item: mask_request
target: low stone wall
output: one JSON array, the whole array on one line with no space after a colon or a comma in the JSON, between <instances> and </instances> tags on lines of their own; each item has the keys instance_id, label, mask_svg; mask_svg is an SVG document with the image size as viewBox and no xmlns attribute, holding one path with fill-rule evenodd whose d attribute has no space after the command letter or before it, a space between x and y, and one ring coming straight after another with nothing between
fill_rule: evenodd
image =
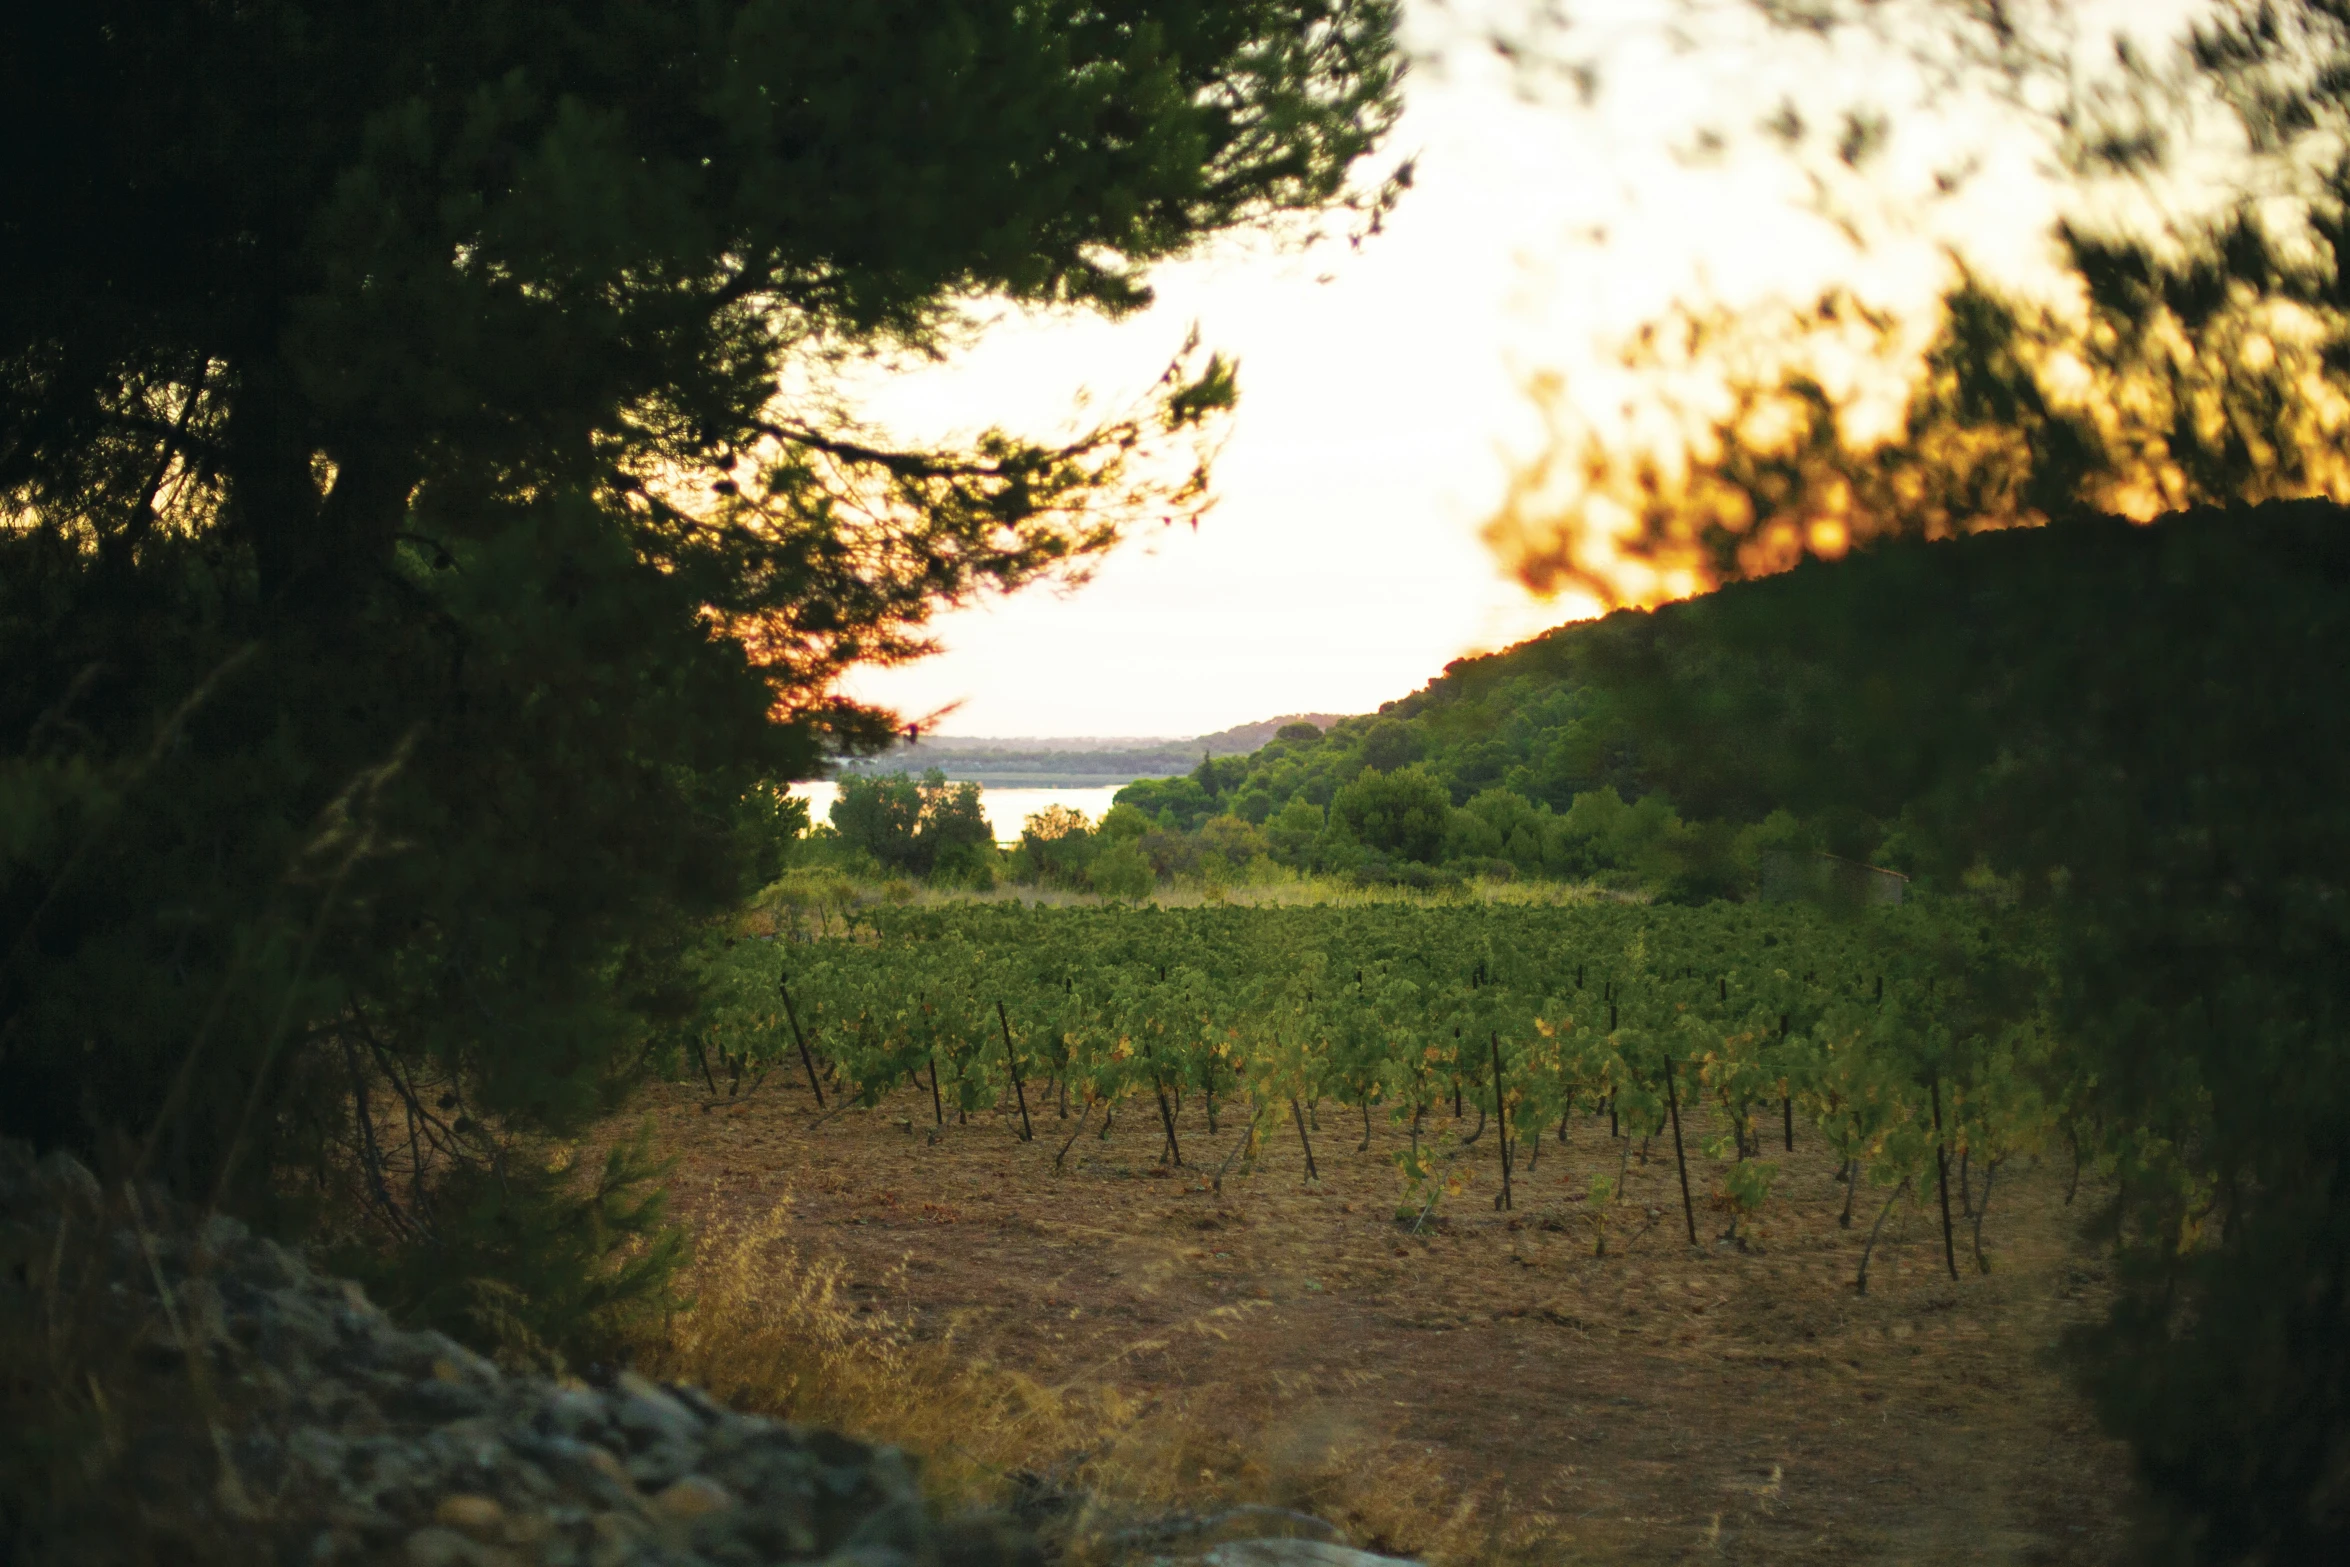
<instances>
[{"instance_id":1,"label":"low stone wall","mask_svg":"<svg viewBox=\"0 0 2350 1567\"><path fill-rule=\"evenodd\" d=\"M942 1516L922 1500L914 1464L899 1450L726 1409L695 1390L622 1373L602 1387L510 1374L440 1334L401 1329L351 1284L319 1276L288 1250L221 1216L198 1226L156 1194L106 1193L83 1166L56 1154L36 1164L23 1145L0 1143L0 1292L14 1354L38 1353L40 1333L127 1345L108 1378L147 1378L179 1397L148 1400L118 1386L111 1401L125 1410L176 1407L183 1419L136 1419L137 1429L84 1432L90 1452L64 1461L107 1469L68 1522L9 1509L18 1540L0 1540L0 1558L90 1561L152 1558L165 1540L213 1559L316 1564L397 1562L416 1567L710 1567L820 1559L869 1567L988 1567L1041 1560L1037 1548L1004 1518Z\"/></svg>"},{"instance_id":2,"label":"low stone wall","mask_svg":"<svg viewBox=\"0 0 2350 1567\"><path fill-rule=\"evenodd\" d=\"M0 1554L9 1567L246 1563L315 1567L735 1567L817 1561L848 1567L1027 1567L1049 1554L1012 1514L944 1514L923 1499L915 1463L901 1450L725 1408L698 1390L623 1372L598 1385L509 1373L438 1333L400 1328L351 1283L319 1275L289 1250L223 1216L200 1221L159 1191L107 1190L77 1161L0 1139ZM1096 1532L1080 1551L1088 1561L1238 1567L1377 1567L1388 1560L1347 1548L1327 1522L1271 1508L1243 1507L1208 1516L1170 1514ZM1059 1494L1021 1514L1052 1519L1086 1512L1085 1498Z\"/></svg>"}]
</instances>

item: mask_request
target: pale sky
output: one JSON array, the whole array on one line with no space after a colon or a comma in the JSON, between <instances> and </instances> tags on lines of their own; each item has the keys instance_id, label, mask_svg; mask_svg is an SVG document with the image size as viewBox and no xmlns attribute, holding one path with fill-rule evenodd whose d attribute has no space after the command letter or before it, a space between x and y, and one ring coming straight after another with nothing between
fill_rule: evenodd
<instances>
[{"instance_id":1,"label":"pale sky","mask_svg":"<svg viewBox=\"0 0 2350 1567\"><path fill-rule=\"evenodd\" d=\"M1389 156L1416 155L1419 176L1385 231L1354 252L1337 243L1289 253L1243 244L1160 272L1156 307L1116 326L1085 318L1009 320L954 362L879 384L865 412L907 434L934 435L996 423L1043 433L1066 419L1079 386L1112 403L1149 384L1196 321L1207 344L1239 359L1243 401L1215 474L1220 502L1199 530L1139 538L1074 594L1034 590L940 620L945 654L903 669L860 673L849 689L916 717L954 706L942 729L960 735L1189 735L1291 711L1361 712L1420 687L1454 657L1498 647L1592 610L1590 603L1537 601L1502 575L1479 536L1511 467L1544 440L1524 387L1534 373L1558 372L1579 405L1612 409L1627 392L1607 345L1681 296L1748 304L1815 297L1826 281L1859 281L1875 302L1923 312L1948 277L1943 243L1957 235L1996 270L2023 277L2042 264L2054 189L2036 168L2037 147L1975 108L1918 111L1915 76L1884 48L1769 36L1737 0L1624 0L1582 5L1558 52L1600 60L1598 93L1586 107L1565 86L1530 97L1491 51L1459 46L1417 69ZM1750 130L1784 100L1831 137L1841 109L1870 102L1893 113L1894 134L1872 180L1845 193L1868 254L1810 207L1802 173ZM1953 158L1954 135L1975 146L1985 162L1957 196L1922 211L1905 200ZM1415 8L1411 36L1425 54L1459 34L1467 4ZM1733 133L1726 153L1707 154L1696 133L1708 120ZM2131 0L2121 11L2141 20L2154 0Z\"/></svg>"}]
</instances>

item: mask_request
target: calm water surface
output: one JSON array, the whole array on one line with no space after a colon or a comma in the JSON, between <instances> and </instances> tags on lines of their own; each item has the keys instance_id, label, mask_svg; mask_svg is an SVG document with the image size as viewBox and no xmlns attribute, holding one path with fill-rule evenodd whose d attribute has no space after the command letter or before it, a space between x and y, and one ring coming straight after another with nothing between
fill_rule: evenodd
<instances>
[{"instance_id":1,"label":"calm water surface","mask_svg":"<svg viewBox=\"0 0 2350 1567\"><path fill-rule=\"evenodd\" d=\"M1120 785L1072 787L983 787L982 806L998 841L1007 845L1018 842L1024 818L1056 803L1078 811L1097 823L1109 808ZM791 794L809 801L816 822L828 822L830 809L838 794L837 784L827 781L794 784Z\"/></svg>"}]
</instances>

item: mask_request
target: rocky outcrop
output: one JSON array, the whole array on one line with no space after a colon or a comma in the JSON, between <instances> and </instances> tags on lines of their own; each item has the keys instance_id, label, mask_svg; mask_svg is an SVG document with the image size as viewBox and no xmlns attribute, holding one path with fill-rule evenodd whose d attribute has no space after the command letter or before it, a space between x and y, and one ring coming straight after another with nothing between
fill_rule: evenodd
<instances>
[{"instance_id":1,"label":"rocky outcrop","mask_svg":"<svg viewBox=\"0 0 2350 1567\"><path fill-rule=\"evenodd\" d=\"M1353 1548L1344 1543L1339 1530L1326 1520L1288 1509L1264 1506L1240 1506L1208 1514L1176 1513L1113 1532L1102 1543L1105 1557L1143 1567L1417 1567L1414 1563Z\"/></svg>"},{"instance_id":2,"label":"rocky outcrop","mask_svg":"<svg viewBox=\"0 0 2350 1567\"><path fill-rule=\"evenodd\" d=\"M153 1557L159 1532L211 1559L427 1567L729 1567L812 1560L877 1567L986 1567L1039 1559L1035 1549L1007 1520L943 1516L922 1499L914 1463L898 1450L724 1408L694 1389L621 1373L601 1385L510 1374L440 1334L400 1328L351 1284L319 1276L288 1250L221 1216L196 1226L155 1195L107 1194L83 1166L56 1154L36 1165L22 1145L0 1144L0 1296L9 1323L45 1329L57 1343L131 1343L114 1371L183 1390L183 1398L148 1400L118 1386L113 1405L178 1408L186 1418L149 1417L94 1443L89 1460L107 1467L99 1503L64 1520L16 1511L0 1558L87 1561ZM28 1352L22 1331L11 1335L11 1353Z\"/></svg>"},{"instance_id":3,"label":"rocky outcrop","mask_svg":"<svg viewBox=\"0 0 2350 1567\"><path fill-rule=\"evenodd\" d=\"M271 1562L312 1567L744 1567L817 1561L844 1567L1013 1567L1046 1559L1024 1517L1055 1538L1054 1518L1085 1512L1084 1499L1060 1494L1049 1508L1016 1499L1013 1514L947 1514L925 1502L909 1455L826 1431L729 1410L696 1389L622 1372L595 1382L512 1374L439 1333L401 1328L351 1283L319 1275L288 1249L224 1216L198 1221L157 1192L108 1191L76 1161L0 1141L0 1480L25 1494L0 1494L0 1562L42 1564ZM1172 1514L1090 1537L1088 1560L1215 1567L1410 1567L1348 1548L1328 1522L1274 1508L1242 1507L1211 1515Z\"/></svg>"}]
</instances>

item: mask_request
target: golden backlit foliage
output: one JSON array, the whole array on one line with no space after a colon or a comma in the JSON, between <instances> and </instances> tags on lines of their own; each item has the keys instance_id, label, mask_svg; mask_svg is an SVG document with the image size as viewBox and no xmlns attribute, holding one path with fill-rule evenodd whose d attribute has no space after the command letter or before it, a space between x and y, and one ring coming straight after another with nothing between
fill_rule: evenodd
<instances>
[{"instance_id":1,"label":"golden backlit foliage","mask_svg":"<svg viewBox=\"0 0 2350 1567\"><path fill-rule=\"evenodd\" d=\"M2042 522L2080 506L2141 519L2198 504L2320 495L2350 501L2350 402L2328 354L2341 324L2303 305L2236 285L2216 308L2192 323L2167 305L2078 299L2063 305L2017 300L1962 274L1921 347L1916 328L1832 292L1807 309L1746 313L1689 309L1635 337L1620 358L1642 395L1612 427L1591 418L1556 376L1528 388L1548 427L1548 445L1517 468L1484 536L1507 568L1536 593L1584 592L1609 605L1652 605L1899 534L1935 538Z\"/></svg>"},{"instance_id":2,"label":"golden backlit foliage","mask_svg":"<svg viewBox=\"0 0 2350 1567\"><path fill-rule=\"evenodd\" d=\"M678 457L692 442L682 439L608 478L605 500L629 514L642 555L658 568L709 584L705 613L713 626L740 646L778 692L777 716L842 726L858 715L835 697L837 681L850 667L900 665L938 651L928 625L943 610L1041 581L1081 585L1115 545L1149 528L1198 523L1216 501L1209 478L1237 397L1236 366L1202 347L1196 329L1153 384L1116 414L1042 441L993 428L962 441L911 449L858 422L845 404L810 391L797 406L781 398L764 410L749 439L701 465Z\"/></svg>"}]
</instances>

